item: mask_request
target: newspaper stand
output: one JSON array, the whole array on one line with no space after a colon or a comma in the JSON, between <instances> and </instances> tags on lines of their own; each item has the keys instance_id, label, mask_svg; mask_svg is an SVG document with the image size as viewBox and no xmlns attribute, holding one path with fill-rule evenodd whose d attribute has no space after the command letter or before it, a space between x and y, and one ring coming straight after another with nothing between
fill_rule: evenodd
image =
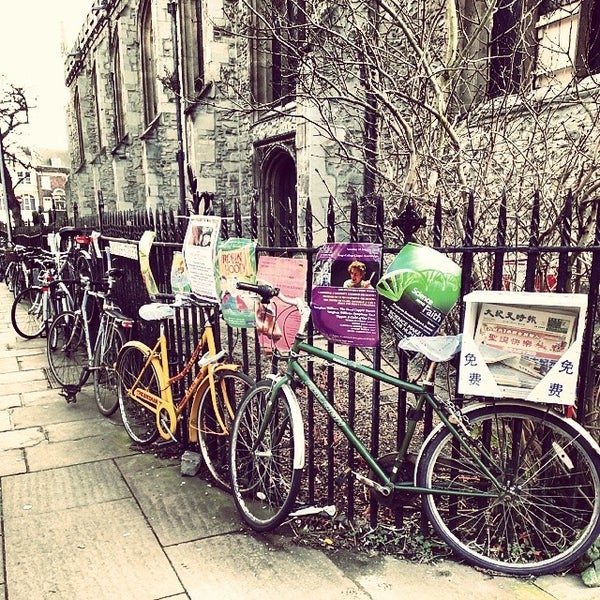
<instances>
[{"instance_id":1,"label":"newspaper stand","mask_svg":"<svg viewBox=\"0 0 600 600\"><path fill-rule=\"evenodd\" d=\"M491 291L476 291L464 296L465 314L459 373L458 392L466 396L525 399L529 401L575 406L578 374L587 305L587 295L581 294Z\"/></svg>"}]
</instances>

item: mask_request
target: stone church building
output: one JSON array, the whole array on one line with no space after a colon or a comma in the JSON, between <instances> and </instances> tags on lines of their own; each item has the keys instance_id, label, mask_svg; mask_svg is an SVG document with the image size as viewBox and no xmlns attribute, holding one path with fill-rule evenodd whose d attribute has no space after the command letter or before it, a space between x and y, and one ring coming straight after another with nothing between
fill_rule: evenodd
<instances>
[{"instance_id":1,"label":"stone church building","mask_svg":"<svg viewBox=\"0 0 600 600\"><path fill-rule=\"evenodd\" d=\"M547 194L561 194L571 174L596 170L598 137L598 83L595 78L600 71L600 0L545 0L529 3L524 0L473 0L400 3L343 0L336 3L314 0L95 0L77 39L65 57L66 83L70 91L71 202L77 202L80 214L92 214L101 202L106 210L179 209L190 199L192 179L198 193L214 194L218 202L258 202L263 239L266 215L301 231L307 199L319 223L325 223L327 201L332 195L343 208L351 199L380 194L399 207L407 194L429 200L441 192L455 203L467 186L482 197L497 198L500 188L522 191L524 186L548 188ZM411 17L427 12L428 36L420 37ZM588 195L595 189L585 177L578 180ZM571 163L575 147L582 159L576 164Z\"/></svg>"}]
</instances>

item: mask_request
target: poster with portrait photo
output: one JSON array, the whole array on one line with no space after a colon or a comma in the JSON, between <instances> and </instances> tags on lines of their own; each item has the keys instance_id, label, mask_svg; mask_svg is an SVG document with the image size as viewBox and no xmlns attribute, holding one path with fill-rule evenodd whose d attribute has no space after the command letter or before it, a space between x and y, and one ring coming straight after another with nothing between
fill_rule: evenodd
<instances>
[{"instance_id":1,"label":"poster with portrait photo","mask_svg":"<svg viewBox=\"0 0 600 600\"><path fill-rule=\"evenodd\" d=\"M191 289L195 293L216 302L220 301L216 284L215 269L216 254L220 231L220 217L192 215L189 220L183 246L183 253L185 265Z\"/></svg>"},{"instance_id":2,"label":"poster with portrait photo","mask_svg":"<svg viewBox=\"0 0 600 600\"><path fill-rule=\"evenodd\" d=\"M381 268L382 248L381 244L365 243L327 243L320 248L316 258L313 274L313 287L311 295L312 320L316 328L331 342L360 347L375 347L379 342L378 297L374 285L380 275Z\"/></svg>"}]
</instances>

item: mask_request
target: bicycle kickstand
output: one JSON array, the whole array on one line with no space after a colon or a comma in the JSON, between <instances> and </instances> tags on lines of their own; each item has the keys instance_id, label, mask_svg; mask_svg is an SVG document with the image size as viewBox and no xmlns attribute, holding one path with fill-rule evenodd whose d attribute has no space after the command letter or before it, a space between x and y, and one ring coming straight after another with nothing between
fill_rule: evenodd
<instances>
[{"instance_id":1,"label":"bicycle kickstand","mask_svg":"<svg viewBox=\"0 0 600 600\"><path fill-rule=\"evenodd\" d=\"M77 394L80 390L79 391L79 386L73 385L67 385L62 388L62 390L58 393L65 398L68 404L72 403L76 403L77 399Z\"/></svg>"}]
</instances>

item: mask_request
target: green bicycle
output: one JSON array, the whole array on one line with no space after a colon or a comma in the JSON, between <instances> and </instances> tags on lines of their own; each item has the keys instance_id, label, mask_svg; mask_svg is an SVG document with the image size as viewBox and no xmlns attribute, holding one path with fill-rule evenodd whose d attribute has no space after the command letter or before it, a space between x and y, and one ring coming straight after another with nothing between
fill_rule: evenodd
<instances>
[{"instance_id":1,"label":"green bicycle","mask_svg":"<svg viewBox=\"0 0 600 600\"><path fill-rule=\"evenodd\" d=\"M234 502L244 522L256 531L268 531L283 523L294 509L304 465L304 428L298 399L291 383L302 382L364 460L370 473L351 472L357 480L368 487L380 503L402 503L408 494L421 496L425 515L439 536L458 556L479 567L513 575L540 575L563 570L584 554L600 534L600 448L578 423L564 417L550 407L516 400L488 401L479 398L464 408L434 393L435 364L432 360L424 383L412 383L306 343L306 332L311 310L302 298L286 298L273 286L239 283L238 288L256 293L265 308L274 296L299 310L302 324L287 358L285 373L258 382L238 407L230 437L230 473ZM374 457L310 377L301 361L304 356L314 357L380 381L412 394L414 405L408 413L406 434L392 460ZM408 450L426 404L430 405L440 422L421 445L415 464L409 460Z\"/></svg>"}]
</instances>

